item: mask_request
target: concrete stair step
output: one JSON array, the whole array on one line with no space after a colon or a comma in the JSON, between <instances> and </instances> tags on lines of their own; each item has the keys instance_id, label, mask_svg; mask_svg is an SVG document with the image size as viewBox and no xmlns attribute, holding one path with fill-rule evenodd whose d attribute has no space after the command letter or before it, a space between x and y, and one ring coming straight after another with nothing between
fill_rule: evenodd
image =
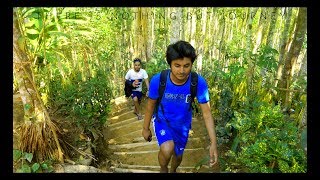
<instances>
[{"instance_id":1,"label":"concrete stair step","mask_svg":"<svg viewBox=\"0 0 320 180\"><path fill-rule=\"evenodd\" d=\"M108 148L113 150L122 151L129 151L133 150L137 151L144 150L155 150L155 149L159 150L159 147L157 142L155 139L155 137L153 137L153 141L149 142L146 142L141 136L141 141L139 142L130 143L122 144L109 144ZM190 148L205 148L206 144L204 141L205 138L196 137L194 138L189 138L189 140L186 147L187 149ZM208 146L209 144L209 140L207 144Z\"/></svg>"},{"instance_id":2,"label":"concrete stair step","mask_svg":"<svg viewBox=\"0 0 320 180\"><path fill-rule=\"evenodd\" d=\"M121 151L117 151L113 153L115 157L119 162L132 165L150 165L154 166L158 165L158 154L159 150L157 149L155 150L134 151L129 151L125 152ZM204 159L205 159L208 154L208 150L207 150L203 148L195 148L193 149L186 149L184 155L184 157L182 161L181 166L195 166ZM145 160L147 159L148 161Z\"/></svg>"},{"instance_id":3,"label":"concrete stair step","mask_svg":"<svg viewBox=\"0 0 320 180\"><path fill-rule=\"evenodd\" d=\"M146 142L141 134L143 124L143 120L138 120L136 115L133 113L132 102L125 98L122 98L122 103L115 105L115 109L108 119L105 128L106 134L105 139L108 145L108 150L112 155L113 163L110 170L116 173L159 173L160 168L158 158L159 147L155 138L152 123L150 126L153 137L152 142ZM207 173L220 171L217 169L209 168L208 164L209 158L209 149L208 151L209 141L203 119L193 117L192 124L192 128L189 133L189 140L187 144L181 164L176 171L183 173L202 172ZM146 100L144 98L141 109L142 109L141 115L144 115L144 112Z\"/></svg>"},{"instance_id":4,"label":"concrete stair step","mask_svg":"<svg viewBox=\"0 0 320 180\"><path fill-rule=\"evenodd\" d=\"M160 169L160 166L158 165L153 165L155 166L149 165L135 165L125 164L121 164L117 167L113 167L118 169L116 170L119 172L139 172L144 171L154 173L159 173ZM197 168L193 166L179 166L177 170L177 172L181 172L184 173L197 171ZM170 170L170 165L168 167ZM135 171L130 171L133 170Z\"/></svg>"},{"instance_id":5,"label":"concrete stair step","mask_svg":"<svg viewBox=\"0 0 320 180\"><path fill-rule=\"evenodd\" d=\"M112 167L109 169L116 173L159 173L159 171L154 170L138 169L132 169L124 168Z\"/></svg>"}]
</instances>

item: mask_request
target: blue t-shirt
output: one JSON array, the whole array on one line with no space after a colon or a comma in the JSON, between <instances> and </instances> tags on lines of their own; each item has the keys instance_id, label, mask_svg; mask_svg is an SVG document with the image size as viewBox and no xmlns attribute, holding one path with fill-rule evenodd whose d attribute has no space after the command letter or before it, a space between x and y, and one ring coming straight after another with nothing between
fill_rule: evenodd
<instances>
[{"instance_id":1,"label":"blue t-shirt","mask_svg":"<svg viewBox=\"0 0 320 180\"><path fill-rule=\"evenodd\" d=\"M186 128L191 129L192 111L188 109L190 108L190 98L191 94L190 90L191 80L191 73L188 78L188 79L185 83L181 85L177 85L172 82L170 78L170 72L167 77L166 86L161 102L162 106L159 104L158 113L158 117L160 121L164 121L168 122L171 127L175 127ZM209 96L208 87L205 79L200 75L198 75L198 81L196 98L199 103L205 103L209 101ZM156 100L159 96L158 90L159 86L160 78L160 72L152 77L150 81L149 98ZM164 114L162 112L162 107Z\"/></svg>"}]
</instances>

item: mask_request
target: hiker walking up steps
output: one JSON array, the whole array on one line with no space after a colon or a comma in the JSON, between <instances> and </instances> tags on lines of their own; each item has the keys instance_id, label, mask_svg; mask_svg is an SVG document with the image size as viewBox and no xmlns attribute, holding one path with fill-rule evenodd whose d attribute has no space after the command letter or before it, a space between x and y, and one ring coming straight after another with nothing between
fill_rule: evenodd
<instances>
[{"instance_id":1,"label":"hiker walking up steps","mask_svg":"<svg viewBox=\"0 0 320 180\"><path fill-rule=\"evenodd\" d=\"M200 106L203 116L208 134L211 142L209 150L210 160L209 164L211 167L218 163L218 155L216 134L214 122L210 108L208 87L205 79L194 72L191 72L192 66L197 56L194 49L191 44L185 41L179 41L173 44L172 44L167 47L166 58L167 62L170 66L170 70L165 70L153 76L150 82L150 89L146 107L142 133L142 135L146 141L152 141L152 136L150 126L151 121L152 121L154 132L160 148L158 155L158 159L160 167L160 172L165 173L169 172L168 165L171 159L171 165L170 172L175 172L182 161L183 154L188 140L189 130L191 129L192 115L192 106L193 98L196 98Z\"/></svg>"},{"instance_id":2,"label":"hiker walking up steps","mask_svg":"<svg viewBox=\"0 0 320 180\"><path fill-rule=\"evenodd\" d=\"M132 91L131 96L133 100L134 106L134 112L137 116L139 121L140 120L142 119L142 116L140 112L140 106L142 95L142 85L143 81L144 81L147 87L147 91L146 95L148 96L149 86L148 74L147 73L144 69L141 68L141 61L139 58L135 58L133 61L133 69L131 69L127 72L125 76L126 83L128 86L128 84L133 87Z\"/></svg>"}]
</instances>

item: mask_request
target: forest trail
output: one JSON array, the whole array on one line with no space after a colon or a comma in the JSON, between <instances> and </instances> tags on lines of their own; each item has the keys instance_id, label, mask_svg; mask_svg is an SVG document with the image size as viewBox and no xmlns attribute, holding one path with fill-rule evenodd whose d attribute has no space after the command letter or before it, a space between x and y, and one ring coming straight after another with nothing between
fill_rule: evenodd
<instances>
[{"instance_id":1,"label":"forest trail","mask_svg":"<svg viewBox=\"0 0 320 180\"><path fill-rule=\"evenodd\" d=\"M158 153L159 149L154 134L151 142L146 142L141 135L143 120L138 120L136 115L133 112L132 102L123 96L112 101L111 111L107 120L104 126L103 133L104 140L108 146L104 148L108 155L108 157L100 168L95 168L91 166L64 164L62 169L56 169L55 172L78 173L91 173L89 172L100 173L158 173L160 170L158 162ZM209 140L203 119L193 118L192 128L181 165L178 167L177 172L184 173L215 173L220 172L218 165L210 169L208 165L209 155L209 149L208 151ZM13 98L13 149L17 148L17 142L19 138L16 128L22 123L23 117L23 105L19 94L15 94ZM141 107L143 115L146 103L146 98L143 98Z\"/></svg>"},{"instance_id":2,"label":"forest trail","mask_svg":"<svg viewBox=\"0 0 320 180\"><path fill-rule=\"evenodd\" d=\"M160 170L158 162L158 154L159 148L152 129L153 138L151 142L146 142L141 135L143 120L138 120L136 115L134 114L131 99L128 99L123 96L114 100L112 110L107 121L103 132L106 143L108 144L107 151L109 155L109 159L111 163L109 171L120 173L158 173ZM184 173L213 173L220 172L218 167L209 168L208 164L209 158L209 149L208 151L209 140L205 126L204 121L193 117L192 128L189 133L189 138L181 165L178 167L177 172ZM141 106L143 116L146 103L146 99L143 98ZM150 128L153 127L151 123Z\"/></svg>"}]
</instances>

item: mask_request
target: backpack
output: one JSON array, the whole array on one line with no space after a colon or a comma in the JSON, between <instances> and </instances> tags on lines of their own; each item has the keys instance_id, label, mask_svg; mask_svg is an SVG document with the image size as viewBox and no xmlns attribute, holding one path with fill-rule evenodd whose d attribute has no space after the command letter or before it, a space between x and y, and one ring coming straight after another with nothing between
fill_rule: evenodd
<instances>
[{"instance_id":1,"label":"backpack","mask_svg":"<svg viewBox=\"0 0 320 180\"><path fill-rule=\"evenodd\" d=\"M163 95L163 94L165 90L167 77L170 71L170 69L165 69L167 70L162 70L160 76L159 87L158 91L159 93L159 97L157 100L155 108L156 116L158 116L158 109L160 105L164 115L163 108L161 102ZM191 92L190 105L189 110L194 109L195 109L198 114L198 110L196 106L195 107L195 103L194 99L197 93L198 76L197 73L192 71L191 73L191 77L190 92Z\"/></svg>"},{"instance_id":2,"label":"backpack","mask_svg":"<svg viewBox=\"0 0 320 180\"><path fill-rule=\"evenodd\" d=\"M131 90L136 88L132 86L132 82L130 80L126 80L125 83L124 91L125 93L125 97L127 97L127 98L131 96L132 92L133 91Z\"/></svg>"}]
</instances>

